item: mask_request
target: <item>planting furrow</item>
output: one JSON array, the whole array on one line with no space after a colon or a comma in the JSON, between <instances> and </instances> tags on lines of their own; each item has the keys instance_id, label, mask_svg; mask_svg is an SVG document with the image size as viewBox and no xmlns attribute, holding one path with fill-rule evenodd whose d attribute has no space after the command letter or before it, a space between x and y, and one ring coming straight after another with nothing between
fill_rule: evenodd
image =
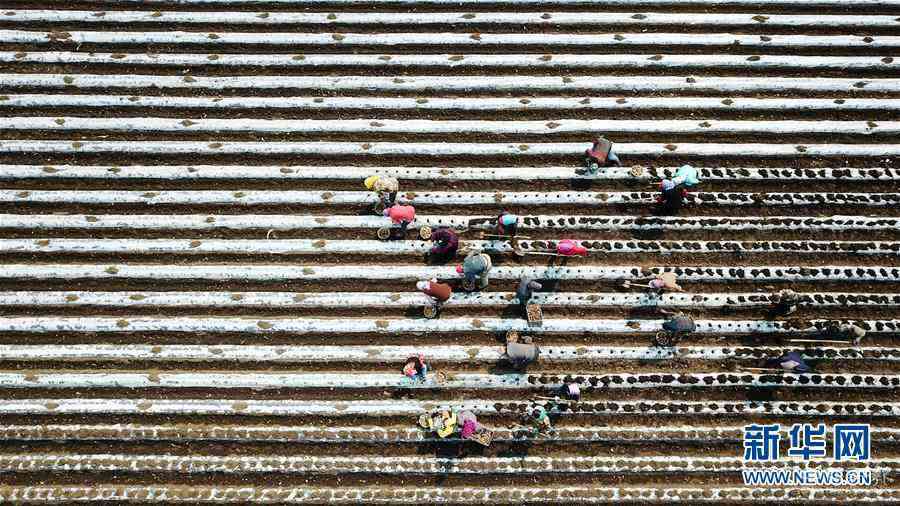
<instances>
[{"instance_id":1,"label":"planting furrow","mask_svg":"<svg viewBox=\"0 0 900 506\"><path fill-rule=\"evenodd\" d=\"M345 443L383 443L394 442L405 443L436 442L441 440L416 427L400 426L271 426L249 425L193 425L85 424L70 425L52 424L34 425L0 425L0 441L72 441L99 440L135 442L140 441L215 441L248 442ZM560 427L555 441L572 442L698 441L707 442L735 442L741 439L741 427L657 426L653 427ZM527 439L527 432L496 427L493 431L493 441L514 441ZM873 428L873 439L884 442L897 442L900 438L899 429Z\"/></svg>"},{"instance_id":2,"label":"planting furrow","mask_svg":"<svg viewBox=\"0 0 900 506\"><path fill-rule=\"evenodd\" d=\"M523 144L493 143L409 142L365 142L361 143L329 141L297 142L277 141L260 142L234 141L213 142L201 141L160 141L28 140L0 140L0 154L62 154L66 155L112 153L163 155L235 155L242 154L308 156L324 157L331 156L409 156L434 158L456 156L482 156L527 158L538 157L565 157L571 159L583 153L588 143L537 143ZM676 144L638 143L615 144L618 156L634 156L683 159L687 157L783 157L800 158L825 157L900 157L900 144L774 144L684 143Z\"/></svg>"},{"instance_id":3,"label":"planting furrow","mask_svg":"<svg viewBox=\"0 0 900 506\"><path fill-rule=\"evenodd\" d=\"M154 215L111 214L91 215L31 214L0 214L0 228L9 229L50 230L65 229L137 231L142 230L271 230L286 231L306 229L378 229L385 226L387 220L378 216L241 214L237 215ZM520 230L624 230L647 231L651 230L756 231L786 230L807 232L820 231L847 231L854 230L877 231L897 230L900 226L900 218L886 217L842 216L818 217L809 216L735 217L718 216L690 217L664 216L641 217L627 216L593 216L540 215L521 217ZM418 215L410 226L449 227L459 230L477 230L488 231L493 229L493 216L440 216Z\"/></svg>"},{"instance_id":4,"label":"planting furrow","mask_svg":"<svg viewBox=\"0 0 900 506\"><path fill-rule=\"evenodd\" d=\"M162 32L136 31L67 31L64 36L49 37L47 31L0 30L0 44L48 45L61 40L71 44L197 44L217 46L232 45L301 46L332 47L359 46L444 46L448 45L485 47L510 46L605 46L626 48L636 46L707 46L711 47L732 46L755 48L851 48L896 49L900 46L900 37L886 36L865 37L850 35L804 35L772 34L763 36L726 33L607 33L585 34L561 33L480 33L475 37L468 33L445 32L441 33L327 33L217 32L213 34L175 30Z\"/></svg>"},{"instance_id":5,"label":"planting furrow","mask_svg":"<svg viewBox=\"0 0 900 506\"><path fill-rule=\"evenodd\" d=\"M74 441L97 440L134 442L143 441L199 441L266 442L377 444L388 443L431 443L441 440L416 427L400 426L317 426L194 424L160 425L130 424L41 424L37 425L0 425L0 441ZM678 426L651 426L581 427L559 426L553 442L593 443L597 442L622 443L648 442L733 443L742 441L742 426L722 426L682 425ZM530 441L527 431L499 427L493 429L493 441ZM872 440L883 444L900 443L900 430L892 428L871 427Z\"/></svg>"},{"instance_id":6,"label":"planting furrow","mask_svg":"<svg viewBox=\"0 0 900 506\"><path fill-rule=\"evenodd\" d=\"M522 415L531 404L520 400L469 400L448 402L407 400L371 400L335 401L232 399L218 397L213 399L69 398L7 399L0 403L0 415L11 415L178 415L305 416L341 417L346 416L394 416L413 417L443 407L470 411L483 415ZM594 401L563 404L561 409L551 407L550 411L561 416L589 415L690 416L738 416L765 415L783 417L829 417L857 419L861 417L876 417L890 420L900 415L900 403L881 402L783 401L699 401L640 400L636 401Z\"/></svg>"},{"instance_id":7,"label":"planting furrow","mask_svg":"<svg viewBox=\"0 0 900 506\"><path fill-rule=\"evenodd\" d=\"M591 5L588 0L553 0L541 2L534 0L377 0L373 2L366 0L153 0L142 2L142 5L184 5L211 4L225 6L266 4L277 5L298 5L319 4L326 5L335 4L349 6L364 4L368 6L422 6L446 4L463 5L507 5L515 7L537 3L567 6L576 6ZM801 7L805 6L826 7L882 7L900 6L900 0L765 0L763 5ZM611 6L639 6L648 5L673 7L687 5L701 5L709 7L725 6L760 5L760 0L608 0L607 4ZM108 5L131 5L135 0L105 0Z\"/></svg>"},{"instance_id":8,"label":"planting furrow","mask_svg":"<svg viewBox=\"0 0 900 506\"><path fill-rule=\"evenodd\" d=\"M395 54L388 55L366 54L336 54L302 55L278 54L199 54L179 53L171 54L49 52L8 52L0 52L0 62L66 65L102 64L107 65L234 67L272 67L302 69L322 67L364 67L387 68L425 67L444 68L527 68L531 70L546 69L650 69L682 70L687 68L708 69L739 69L751 71L774 69L785 69L811 71L838 70L896 71L900 66L900 59L876 56L858 57L831 56L761 55L720 55L716 54L696 55L611 54L607 55L573 54L502 54Z\"/></svg>"},{"instance_id":9,"label":"planting furrow","mask_svg":"<svg viewBox=\"0 0 900 506\"><path fill-rule=\"evenodd\" d=\"M688 504L732 502L769 504L777 503L817 504L872 503L882 504L900 502L900 490L892 488L844 488L808 487L797 488L735 487L660 487L656 485L625 488L596 485L587 486L469 487L415 487L379 486L331 488L319 487L232 486L176 485L127 485L98 483L90 485L0 485L0 500L34 503L54 503L75 501L106 502L163 502L196 504L200 503L275 504L422 504L431 502L461 504L544 504L549 502L597 504L621 501L647 503L684 503Z\"/></svg>"},{"instance_id":10,"label":"planting furrow","mask_svg":"<svg viewBox=\"0 0 900 506\"><path fill-rule=\"evenodd\" d=\"M338 346L192 345L67 344L63 347L52 345L16 345L0 345L0 361L40 362L45 361L80 362L110 361L173 362L203 362L213 365L225 362L306 363L311 364L334 363L402 363L418 353L424 353L431 361L453 363L496 363L505 351L499 346L346 346ZM716 347L694 346L664 347L564 346L543 345L541 358L542 362L559 363L600 360L657 361L675 359L713 361L737 360L754 361L770 358L776 358L789 351L798 351L805 359L823 362L849 360L853 361L890 362L900 361L900 349L884 347L828 347L802 348L761 346L747 347Z\"/></svg>"},{"instance_id":11,"label":"planting furrow","mask_svg":"<svg viewBox=\"0 0 900 506\"><path fill-rule=\"evenodd\" d=\"M493 374L445 372L447 378L442 381L432 376L418 382L397 373L334 373L322 372L300 373L257 373L156 371L148 372L86 372L82 371L48 372L43 371L9 372L0 371L0 388L21 389L37 388L50 389L146 389L150 388L187 389L250 389L257 391L279 389L350 389L361 390L384 389L425 389L432 391L440 389L558 391L568 380L580 384L582 389L589 393L611 390L660 389L759 388L788 388L896 390L900 385L900 376L871 374L818 374L784 375L777 373L756 374L747 372L725 373L687 373L649 372L641 374L608 374L580 371L577 375L549 374Z\"/></svg>"},{"instance_id":12,"label":"planting furrow","mask_svg":"<svg viewBox=\"0 0 900 506\"><path fill-rule=\"evenodd\" d=\"M298 239L273 239L262 241L258 239L86 239L49 238L45 239L0 239L0 254L49 254L54 253L77 254L118 254L127 255L170 254L293 255L350 254L387 255L420 255L428 252L433 244L428 241L402 241ZM649 253L666 255L675 253L696 254L738 253L743 254L777 254L782 253L803 254L874 255L900 255L900 242L862 241L741 241L593 240L577 241L591 253L616 254ZM477 251L507 253L515 251L509 242L500 240L459 241L463 251ZM517 243L518 249L526 255L530 253L556 253L557 241L523 240Z\"/></svg>"},{"instance_id":13,"label":"planting furrow","mask_svg":"<svg viewBox=\"0 0 900 506\"><path fill-rule=\"evenodd\" d=\"M82 215L40 214L0 214L0 228L7 229L49 230L66 229L101 230L259 230L275 229L281 231L308 229L376 229L386 226L385 218L376 216L239 214L235 215L159 215L105 214L88 216ZM624 230L647 231L651 230L756 231L786 230L807 232L820 231L847 231L854 230L877 231L897 230L900 226L900 218L886 217L842 216L818 217L810 216L734 217L718 216L690 217L664 216L641 217L627 216L593 216L540 215L521 217L520 230ZM459 230L468 229L488 231L493 229L493 216L440 216L418 215L410 226L449 227Z\"/></svg>"},{"instance_id":14,"label":"planting furrow","mask_svg":"<svg viewBox=\"0 0 900 506\"><path fill-rule=\"evenodd\" d=\"M900 110L900 99L878 98L852 98L840 99L818 98L688 97L680 97L676 100L660 97L612 97L608 96L508 98L504 97L430 97L426 99L395 97L290 96L280 97L243 96L239 97L165 96L73 94L12 94L0 96L0 108L66 107L184 109L239 110L254 109L295 110L312 112L350 110L369 110L389 111L404 110L424 112L462 111L469 112L569 111L574 112L608 111L642 113L682 110L720 112L775 111L828 112L867 112L876 113ZM438 170L428 167L384 167L411 179L420 170ZM558 170L572 172L573 168L566 166ZM127 170L136 167L122 167Z\"/></svg>"},{"instance_id":15,"label":"planting furrow","mask_svg":"<svg viewBox=\"0 0 900 506\"><path fill-rule=\"evenodd\" d=\"M66 117L0 117L0 131L40 130L64 132L74 131L145 132L234 132L319 134L342 133L465 134L516 135L550 135L577 133L589 136L594 132L609 132L630 135L653 133L678 134L762 134L781 135L804 134L843 134L847 135L900 134L900 121L865 122L861 121L731 121L699 118L695 120L590 120L556 119L549 121L427 120L352 119L348 120L278 120L247 118L208 119L199 118L184 120L156 117L126 118Z\"/></svg>"},{"instance_id":16,"label":"planting furrow","mask_svg":"<svg viewBox=\"0 0 900 506\"><path fill-rule=\"evenodd\" d=\"M560 77L540 76L405 76L399 77L355 75L331 76L229 76L224 77L129 74L61 74L0 74L0 82L5 89L39 88L75 90L82 89L179 89L217 92L237 89L270 90L298 89L317 90L326 89L333 92L358 91L393 93L402 91L433 92L490 92L505 93L515 91L542 92L624 92L629 94L663 92L711 93L720 96L724 93L792 93L803 92L826 93L900 93L900 78L878 78L868 79L846 78L732 77L688 76L656 76L652 79L642 76L603 76L581 75Z\"/></svg>"},{"instance_id":17,"label":"planting furrow","mask_svg":"<svg viewBox=\"0 0 900 506\"><path fill-rule=\"evenodd\" d=\"M647 181L673 177L677 167L645 167L638 176L631 175L630 168L607 168L596 176L584 175L576 166L524 167L454 167L450 168L414 167L305 166L290 165L278 166L216 165L135 165L122 166L100 165L21 165L1 164L0 169L0 180L32 179L91 179L114 180L152 179L173 180L218 180L241 179L282 180L363 180L372 174L389 175L411 181L533 181L561 181L573 179L621 180ZM698 167L698 176L704 180L741 182L750 181L768 181L772 182L833 180L860 181L894 181L900 179L900 170L884 167L862 168L760 168Z\"/></svg>"},{"instance_id":18,"label":"planting furrow","mask_svg":"<svg viewBox=\"0 0 900 506\"><path fill-rule=\"evenodd\" d=\"M342 280L351 279L415 281L435 277L446 279L459 278L453 266L392 265L390 269L372 269L370 265L327 265L205 264L193 265L161 264L142 265L138 264L22 264L6 263L0 271L0 279L62 280L91 279L126 279L239 281ZM713 266L681 266L650 268L635 266L528 267L495 266L490 273L491 279L516 280L523 278L598 281L618 281L644 278L665 272L675 272L681 282L703 282L718 283L741 282L771 283L776 282L859 282L892 283L900 281L900 266L786 266L766 265L717 267Z\"/></svg>"},{"instance_id":19,"label":"planting furrow","mask_svg":"<svg viewBox=\"0 0 900 506\"><path fill-rule=\"evenodd\" d=\"M342 473L415 474L471 474L612 473L636 474L669 472L717 474L738 472L746 468L761 468L771 463L745 462L737 457L677 457L672 456L616 457L471 457L462 459L421 456L381 457L368 456L352 457L286 456L275 455L229 456L188 456L148 454L37 454L28 455L0 454L0 472L64 472L69 471L98 472L109 471L199 473L305 473L328 474ZM828 460L795 461L791 464L798 469L840 468L847 469L864 469L894 475L900 468L900 460L882 458L860 463L852 463Z\"/></svg>"},{"instance_id":20,"label":"planting furrow","mask_svg":"<svg viewBox=\"0 0 900 506\"><path fill-rule=\"evenodd\" d=\"M205 292L198 291L168 292L151 291L107 292L73 290L69 291L0 291L0 306L37 308L44 307L177 307L198 308L221 307L248 308L316 308L401 307L430 305L432 300L429 296L416 292ZM646 293L618 293L559 292L555 293L534 293L530 303L553 307L645 307L650 306L692 308L770 308L778 299L778 295L755 292L738 293L669 293L661 295ZM799 306L812 308L835 307L900 307L900 295L885 293L812 292L799 294ZM456 293L443 303L444 307L485 307L518 305L519 301L514 292L491 292L487 293Z\"/></svg>"},{"instance_id":21,"label":"planting furrow","mask_svg":"<svg viewBox=\"0 0 900 506\"><path fill-rule=\"evenodd\" d=\"M152 24L214 24L271 26L284 24L297 25L374 25L378 26L453 25L527 25L576 27L601 25L622 26L632 25L641 27L670 25L687 26L730 27L735 26L815 28L890 28L900 26L894 16L876 15L769 14L762 20L758 14L652 12L631 13L609 12L441 12L266 12L264 17L261 12L239 11L143 11L113 10L103 11L67 10L5 10L5 20L26 23L50 23L127 24L131 23Z\"/></svg>"},{"instance_id":22,"label":"planting furrow","mask_svg":"<svg viewBox=\"0 0 900 506\"><path fill-rule=\"evenodd\" d=\"M379 199L373 192L361 191L273 190L34 190L0 189L0 203L107 204L185 205L234 205L239 206L273 204L298 205L372 205ZM616 204L652 205L660 193L647 191L633 192L590 192L568 191L533 192L478 192L424 191L401 194L401 200L416 205L452 205L456 206L475 205L563 205L606 206ZM783 193L706 192L698 191L689 194L685 201L695 205L735 206L847 205L866 207L895 206L900 203L900 193L823 192ZM388 226L391 221L384 217L383 224Z\"/></svg>"},{"instance_id":23,"label":"planting furrow","mask_svg":"<svg viewBox=\"0 0 900 506\"><path fill-rule=\"evenodd\" d=\"M358 318L271 318L266 320L232 317L138 317L134 318L86 317L56 317L52 316L18 317L2 316L0 320L0 332L35 333L67 332L72 333L99 333L167 332L172 333L235 332L250 334L265 334L288 332L299 335L321 333L341 335L358 333L387 334L407 333L411 334L477 332L493 333L514 330L536 334L555 334L580 333L593 335L606 333L639 334L655 333L661 329L662 320L545 319L540 327L529 327L527 321L519 319L487 318L447 318L436 320L390 318L377 320ZM813 319L800 321L730 320L697 320L695 334L739 335L744 334L815 334L821 332L830 321ZM900 330L900 320L859 320L855 322L872 333L892 333Z\"/></svg>"}]
</instances>

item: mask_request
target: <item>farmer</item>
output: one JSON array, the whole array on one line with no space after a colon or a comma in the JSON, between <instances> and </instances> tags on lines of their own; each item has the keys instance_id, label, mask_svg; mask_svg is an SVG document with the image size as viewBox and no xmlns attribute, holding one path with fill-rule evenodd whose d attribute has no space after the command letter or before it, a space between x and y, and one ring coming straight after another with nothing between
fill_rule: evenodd
<instances>
[{"instance_id":1,"label":"farmer","mask_svg":"<svg viewBox=\"0 0 900 506\"><path fill-rule=\"evenodd\" d=\"M508 339L505 352L503 358L509 362L515 369L520 370L524 369L530 364L538 360L540 354L540 350L530 337L524 337L521 341Z\"/></svg>"},{"instance_id":2,"label":"farmer","mask_svg":"<svg viewBox=\"0 0 900 506\"><path fill-rule=\"evenodd\" d=\"M826 327L825 331L826 337L838 339L844 339L849 341L854 345L859 345L861 341L866 335L866 330L855 324L846 323L842 324L832 323Z\"/></svg>"},{"instance_id":3,"label":"farmer","mask_svg":"<svg viewBox=\"0 0 900 506\"><path fill-rule=\"evenodd\" d=\"M476 416L471 410L462 410L457 416L457 422L461 428L461 438L465 440L470 439L476 434L481 427L477 420Z\"/></svg>"},{"instance_id":4,"label":"farmer","mask_svg":"<svg viewBox=\"0 0 900 506\"><path fill-rule=\"evenodd\" d=\"M452 289L450 285L445 283L439 283L435 277L428 281L421 281L416 283L416 288L420 291L431 297L436 306L445 302L452 296Z\"/></svg>"},{"instance_id":5,"label":"farmer","mask_svg":"<svg viewBox=\"0 0 900 506\"><path fill-rule=\"evenodd\" d=\"M503 211L498 215L496 229L496 234L504 236L509 236L509 238L513 238L517 233L517 229L519 218L518 216L507 211Z\"/></svg>"},{"instance_id":6,"label":"farmer","mask_svg":"<svg viewBox=\"0 0 900 506\"><path fill-rule=\"evenodd\" d=\"M683 288L677 283L677 275L672 272L663 272L650 279L647 285L650 289L655 291L659 294L670 291L684 292ZM627 289L634 285L632 282L627 280L622 284L623 288Z\"/></svg>"},{"instance_id":7,"label":"farmer","mask_svg":"<svg viewBox=\"0 0 900 506\"><path fill-rule=\"evenodd\" d=\"M431 429L435 431L440 438L445 438L457 430L458 419L457 414L450 410L445 409L431 415L431 416L428 420L428 424Z\"/></svg>"},{"instance_id":8,"label":"farmer","mask_svg":"<svg viewBox=\"0 0 900 506\"><path fill-rule=\"evenodd\" d=\"M520 280L516 292L516 294L522 313L525 314L525 309L533 295L534 291L542 289L542 285L533 278L525 277Z\"/></svg>"},{"instance_id":9,"label":"farmer","mask_svg":"<svg viewBox=\"0 0 900 506\"><path fill-rule=\"evenodd\" d=\"M489 282L488 275L492 267L492 262L490 256L473 250L465 259L463 264L457 266L457 272L464 275L466 284L470 286L474 285L477 279L478 283L474 288L483 289L487 288Z\"/></svg>"},{"instance_id":10,"label":"farmer","mask_svg":"<svg viewBox=\"0 0 900 506\"><path fill-rule=\"evenodd\" d=\"M674 176L671 180L676 186L683 185L688 188L692 187L700 183L697 170L690 165L685 164L678 168Z\"/></svg>"},{"instance_id":11,"label":"farmer","mask_svg":"<svg viewBox=\"0 0 900 506\"><path fill-rule=\"evenodd\" d=\"M571 256L588 256L588 250L576 241L569 239L565 239L557 242L557 254L568 257Z\"/></svg>"},{"instance_id":12,"label":"farmer","mask_svg":"<svg viewBox=\"0 0 900 506\"><path fill-rule=\"evenodd\" d=\"M443 263L447 262L456 255L459 245L459 237L454 231L447 227L440 227L433 231L430 238L433 243L432 247L429 251L430 257L434 262Z\"/></svg>"},{"instance_id":13,"label":"farmer","mask_svg":"<svg viewBox=\"0 0 900 506\"><path fill-rule=\"evenodd\" d=\"M593 140L592 147L585 151L585 159L588 171L592 174L596 174L600 167L621 166L620 160L613 150L612 142L602 137L598 137Z\"/></svg>"},{"instance_id":14,"label":"farmer","mask_svg":"<svg viewBox=\"0 0 900 506\"><path fill-rule=\"evenodd\" d=\"M687 192L683 183L679 184L669 179L665 179L660 182L660 196L656 199L662 212L668 214L674 214L678 212L683 205Z\"/></svg>"},{"instance_id":15,"label":"farmer","mask_svg":"<svg viewBox=\"0 0 900 506\"><path fill-rule=\"evenodd\" d=\"M405 238L407 228L415 219L415 208L410 205L395 204L390 207L384 209L383 216L390 218L393 224L399 232L393 236L397 238Z\"/></svg>"},{"instance_id":16,"label":"farmer","mask_svg":"<svg viewBox=\"0 0 900 506\"><path fill-rule=\"evenodd\" d=\"M778 292L774 310L777 315L784 316L792 314L796 311L800 301L800 295L789 289L785 289Z\"/></svg>"},{"instance_id":17,"label":"farmer","mask_svg":"<svg viewBox=\"0 0 900 506\"><path fill-rule=\"evenodd\" d=\"M552 432L552 425L547 411L545 407L541 405L536 405L529 411L529 420L532 425L534 425L535 433L548 432Z\"/></svg>"},{"instance_id":18,"label":"farmer","mask_svg":"<svg viewBox=\"0 0 900 506\"><path fill-rule=\"evenodd\" d=\"M404 366L403 371L404 375L414 380L420 381L424 381L426 378L428 367L422 354L416 355L418 356L410 357Z\"/></svg>"},{"instance_id":19,"label":"farmer","mask_svg":"<svg viewBox=\"0 0 900 506\"><path fill-rule=\"evenodd\" d=\"M772 365L782 368L785 372L789 372L799 374L808 373L812 371L811 367L804 361L800 353L796 352L788 352L778 358L773 360Z\"/></svg>"},{"instance_id":20,"label":"farmer","mask_svg":"<svg viewBox=\"0 0 900 506\"><path fill-rule=\"evenodd\" d=\"M581 396L580 387L578 383L571 381L565 381L561 388L559 390L558 395L561 399L578 402Z\"/></svg>"},{"instance_id":21,"label":"farmer","mask_svg":"<svg viewBox=\"0 0 900 506\"><path fill-rule=\"evenodd\" d=\"M395 202L396 196L399 190L399 182L395 177L374 175L365 179L364 184L367 189L374 192L378 197L383 207L387 207L392 206Z\"/></svg>"},{"instance_id":22,"label":"farmer","mask_svg":"<svg viewBox=\"0 0 900 506\"><path fill-rule=\"evenodd\" d=\"M677 343L678 341L696 330L696 325L692 318L688 315L683 313L676 313L660 309L661 314L671 316L663 322L661 333L657 334L655 341L657 345L664 346L671 346Z\"/></svg>"},{"instance_id":23,"label":"farmer","mask_svg":"<svg viewBox=\"0 0 900 506\"><path fill-rule=\"evenodd\" d=\"M696 330L696 325L692 318L688 315L682 314L672 314L671 317L662 324L663 330L681 335L686 335Z\"/></svg>"}]
</instances>

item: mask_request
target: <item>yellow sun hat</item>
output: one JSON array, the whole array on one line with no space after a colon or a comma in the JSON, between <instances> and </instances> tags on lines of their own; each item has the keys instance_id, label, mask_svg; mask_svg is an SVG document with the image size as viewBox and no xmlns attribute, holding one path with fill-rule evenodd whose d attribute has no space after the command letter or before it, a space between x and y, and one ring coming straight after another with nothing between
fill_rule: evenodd
<instances>
[{"instance_id":1,"label":"yellow sun hat","mask_svg":"<svg viewBox=\"0 0 900 506\"><path fill-rule=\"evenodd\" d=\"M365 179L364 183L366 188L369 190L373 189L376 183L380 178L376 174Z\"/></svg>"}]
</instances>

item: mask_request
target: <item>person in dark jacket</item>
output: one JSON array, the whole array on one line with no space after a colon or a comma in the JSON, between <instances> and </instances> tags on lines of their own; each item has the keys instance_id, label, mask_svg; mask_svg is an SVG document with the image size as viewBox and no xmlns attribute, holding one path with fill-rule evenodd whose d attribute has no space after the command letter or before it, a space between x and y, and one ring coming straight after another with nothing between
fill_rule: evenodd
<instances>
[{"instance_id":1,"label":"person in dark jacket","mask_svg":"<svg viewBox=\"0 0 900 506\"><path fill-rule=\"evenodd\" d=\"M459 237L454 231L446 227L440 227L433 231L430 238L433 243L433 245L429 252L431 261L439 263L445 263L455 257L459 246Z\"/></svg>"},{"instance_id":2,"label":"person in dark jacket","mask_svg":"<svg viewBox=\"0 0 900 506\"><path fill-rule=\"evenodd\" d=\"M540 290L543 286L533 278L525 277L520 280L516 292L516 296L519 302L520 308L523 315L525 314L526 308L530 301L535 290Z\"/></svg>"},{"instance_id":3,"label":"person in dark jacket","mask_svg":"<svg viewBox=\"0 0 900 506\"><path fill-rule=\"evenodd\" d=\"M679 340L695 331L696 325L693 319L689 315L681 313L675 313L664 310L660 310L661 313L670 317L663 322L661 332L656 335L656 344L663 346L670 346L676 344Z\"/></svg>"},{"instance_id":4,"label":"person in dark jacket","mask_svg":"<svg viewBox=\"0 0 900 506\"><path fill-rule=\"evenodd\" d=\"M797 352L788 352L778 358L771 361L771 366L780 368L787 372L799 374L808 373L812 371L812 369L803 359L801 354Z\"/></svg>"},{"instance_id":5,"label":"person in dark jacket","mask_svg":"<svg viewBox=\"0 0 900 506\"><path fill-rule=\"evenodd\" d=\"M581 397L581 393L579 384L575 382L571 381L565 381L558 391L558 397L562 399L576 402L580 401Z\"/></svg>"},{"instance_id":6,"label":"person in dark jacket","mask_svg":"<svg viewBox=\"0 0 900 506\"><path fill-rule=\"evenodd\" d=\"M777 295L776 301L774 309L776 315L782 316L786 316L795 313L800 302L800 296L795 291L788 289L780 291Z\"/></svg>"},{"instance_id":7,"label":"person in dark jacket","mask_svg":"<svg viewBox=\"0 0 900 506\"><path fill-rule=\"evenodd\" d=\"M666 214L675 214L680 210L683 205L687 192L683 184L677 184L673 181L665 178L660 184L660 195L657 199L661 211Z\"/></svg>"}]
</instances>

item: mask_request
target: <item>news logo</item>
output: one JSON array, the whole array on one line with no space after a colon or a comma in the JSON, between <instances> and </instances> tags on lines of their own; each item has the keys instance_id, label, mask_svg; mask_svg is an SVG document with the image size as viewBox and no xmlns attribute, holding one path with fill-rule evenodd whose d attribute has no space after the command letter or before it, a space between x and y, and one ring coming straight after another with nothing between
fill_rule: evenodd
<instances>
[{"instance_id":1,"label":"news logo","mask_svg":"<svg viewBox=\"0 0 900 506\"><path fill-rule=\"evenodd\" d=\"M785 457L806 462L831 457L831 463L866 462L871 458L871 436L869 424L835 424L829 433L825 424L797 423L786 430L788 446ZM818 467L811 469L804 466L795 468L755 466L742 471L745 485L793 486L804 485L824 485L831 486L852 485L872 485L872 470L864 468L836 468ZM743 427L743 459L745 463L773 463L781 459L782 428L780 424L751 424ZM828 448L829 442L832 450L829 455Z\"/></svg>"}]
</instances>

